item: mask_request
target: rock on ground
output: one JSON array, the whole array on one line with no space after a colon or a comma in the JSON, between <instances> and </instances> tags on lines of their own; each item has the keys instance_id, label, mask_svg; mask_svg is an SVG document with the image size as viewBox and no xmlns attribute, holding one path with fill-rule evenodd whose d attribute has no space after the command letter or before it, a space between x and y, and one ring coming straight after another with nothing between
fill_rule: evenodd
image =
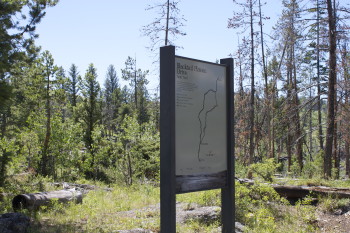
<instances>
[{"instance_id":1,"label":"rock on ground","mask_svg":"<svg viewBox=\"0 0 350 233\"><path fill-rule=\"evenodd\" d=\"M176 205L176 219L177 223L185 223L189 221L193 221L193 220L201 222L204 224L210 224L220 220L221 216L221 208L218 206L201 206L195 203L182 203L178 202ZM137 213L142 212L157 212L159 215L160 204L155 204L157 205L152 205L141 209L137 209L126 211L117 213L131 218L137 218ZM119 230L118 233L154 233L151 231L146 229L136 228L138 229L124 230ZM244 225L238 222L235 222L235 232L240 233L244 232ZM221 232L221 227L219 227L215 232Z\"/></svg>"},{"instance_id":2,"label":"rock on ground","mask_svg":"<svg viewBox=\"0 0 350 233\"><path fill-rule=\"evenodd\" d=\"M182 223L193 220L197 220L204 223L209 224L214 222L220 219L221 209L220 207L216 206L200 206L196 204L190 203L192 204L184 203L177 203L176 208L176 218L177 222Z\"/></svg>"},{"instance_id":3,"label":"rock on ground","mask_svg":"<svg viewBox=\"0 0 350 233\"><path fill-rule=\"evenodd\" d=\"M244 232L244 225L238 222L235 222L235 233L239 233Z\"/></svg>"},{"instance_id":4,"label":"rock on ground","mask_svg":"<svg viewBox=\"0 0 350 233\"><path fill-rule=\"evenodd\" d=\"M5 233L23 233L27 232L27 228L29 227L30 223L30 219L26 216L24 214L18 213L6 213L1 215L0 216L0 232Z\"/></svg>"},{"instance_id":5,"label":"rock on ground","mask_svg":"<svg viewBox=\"0 0 350 233\"><path fill-rule=\"evenodd\" d=\"M144 229L138 228L130 230L121 230L117 232L119 233L153 233L152 231Z\"/></svg>"}]
</instances>

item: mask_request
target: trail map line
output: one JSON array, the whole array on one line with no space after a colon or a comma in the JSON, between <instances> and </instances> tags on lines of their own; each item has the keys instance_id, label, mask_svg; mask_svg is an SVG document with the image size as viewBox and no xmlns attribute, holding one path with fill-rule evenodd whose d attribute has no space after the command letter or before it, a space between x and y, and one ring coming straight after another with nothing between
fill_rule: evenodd
<instances>
[{"instance_id":1,"label":"trail map line","mask_svg":"<svg viewBox=\"0 0 350 233\"><path fill-rule=\"evenodd\" d=\"M216 86L214 91L214 89L210 89L206 92L205 92L202 105L202 108L199 113L198 116L199 121L200 125L200 138L199 142L198 151L197 158L198 156L198 161L202 161L203 159L200 158L201 147L202 145L206 145L208 144L204 143L204 139L206 135L207 121L208 114L213 111L216 107L218 107L217 97L218 81L220 81L220 77L218 77L216 81ZM210 96L210 94L214 94L215 103L212 107L207 110L204 110L209 107L207 106L206 105L206 101L208 96ZM202 120L204 114L204 118L202 122Z\"/></svg>"}]
</instances>

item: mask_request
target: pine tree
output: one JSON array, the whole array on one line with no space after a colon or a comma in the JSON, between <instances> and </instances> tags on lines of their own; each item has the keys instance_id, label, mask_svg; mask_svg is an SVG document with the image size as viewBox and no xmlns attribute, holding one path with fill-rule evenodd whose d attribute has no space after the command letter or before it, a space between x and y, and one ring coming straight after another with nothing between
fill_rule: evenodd
<instances>
[{"instance_id":1,"label":"pine tree","mask_svg":"<svg viewBox=\"0 0 350 233\"><path fill-rule=\"evenodd\" d=\"M100 92L100 86L97 80L97 76L96 69L93 64L90 64L86 72L84 79L82 83L83 105L83 115L82 117L85 131L84 140L86 147L91 156L91 160L90 165L93 169L95 165L95 152L93 146L93 132L95 128L101 117L99 96Z\"/></svg>"},{"instance_id":2,"label":"pine tree","mask_svg":"<svg viewBox=\"0 0 350 233\"><path fill-rule=\"evenodd\" d=\"M137 69L136 64L136 59L129 57L128 58L125 63L126 68L122 70L122 78L127 81L130 81L129 85L132 91L133 100L132 107L137 117L139 124L146 122L150 115L146 112L147 106L148 94L146 86L148 84L148 80L146 78L149 72L148 71L142 71L141 69Z\"/></svg>"},{"instance_id":3,"label":"pine tree","mask_svg":"<svg viewBox=\"0 0 350 233\"><path fill-rule=\"evenodd\" d=\"M79 74L77 66L74 64L72 64L69 71L69 78L68 87L69 99L73 107L76 107L77 103L77 100L80 89L81 81L81 77Z\"/></svg>"},{"instance_id":4,"label":"pine tree","mask_svg":"<svg viewBox=\"0 0 350 233\"><path fill-rule=\"evenodd\" d=\"M112 131L116 132L116 123L118 116L118 112L121 105L121 90L120 90L118 77L114 66L110 65L108 68L104 85L104 101L105 105L104 114L104 119L107 129L109 135L111 135Z\"/></svg>"},{"instance_id":5,"label":"pine tree","mask_svg":"<svg viewBox=\"0 0 350 233\"><path fill-rule=\"evenodd\" d=\"M48 164L49 160L49 150L51 135L51 126L52 108L51 95L50 93L52 89L52 84L54 76L58 69L58 67L54 65L54 61L52 55L47 51L45 51L42 56L43 62L43 74L45 78L46 86L45 90L46 94L45 95L46 103L45 107L46 111L46 131L44 143L42 152L41 163L41 173L45 176L50 174L50 170L52 170L52 168L50 169Z\"/></svg>"},{"instance_id":6,"label":"pine tree","mask_svg":"<svg viewBox=\"0 0 350 233\"><path fill-rule=\"evenodd\" d=\"M27 1L0 1L0 26L0 39L1 43L0 52L0 78L3 78L4 74L9 71L11 66L15 63L25 59L25 52L29 52L33 49L34 39L38 36L35 34L36 26L45 15L45 11L46 7L53 6L59 1L55 0L44 0L40 1L34 0L29 0Z\"/></svg>"}]
</instances>

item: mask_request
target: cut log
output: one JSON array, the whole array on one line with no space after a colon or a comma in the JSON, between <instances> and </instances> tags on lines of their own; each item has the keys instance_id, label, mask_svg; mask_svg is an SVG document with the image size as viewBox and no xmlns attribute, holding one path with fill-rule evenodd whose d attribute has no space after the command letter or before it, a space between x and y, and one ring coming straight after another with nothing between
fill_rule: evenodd
<instances>
[{"instance_id":1,"label":"cut log","mask_svg":"<svg viewBox=\"0 0 350 233\"><path fill-rule=\"evenodd\" d=\"M15 212L16 211L22 209L26 209L33 210L37 209L41 206L46 206L50 204L53 200L56 200L61 203L65 203L69 202L74 201L77 203L81 203L82 202L83 194L82 192L73 188L74 189L68 189L56 191L47 192L43 192L27 194L21 194L14 197L12 201L12 206Z\"/></svg>"}]
</instances>

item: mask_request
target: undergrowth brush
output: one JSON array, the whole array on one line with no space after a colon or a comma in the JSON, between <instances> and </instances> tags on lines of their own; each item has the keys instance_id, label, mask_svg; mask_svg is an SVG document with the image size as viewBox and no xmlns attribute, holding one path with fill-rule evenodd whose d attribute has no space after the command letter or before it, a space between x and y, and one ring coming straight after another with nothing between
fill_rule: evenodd
<instances>
[{"instance_id":1,"label":"undergrowth brush","mask_svg":"<svg viewBox=\"0 0 350 233\"><path fill-rule=\"evenodd\" d=\"M160 192L159 187L149 184L136 183L132 186L120 185L110 185L111 191L100 189L94 190L85 195L81 204L70 203L63 204L54 199L49 207L43 207L34 212L23 211L32 218L32 223L28 232L114 232L118 230L127 230L139 228L148 229L154 232L160 232L160 225L159 200ZM245 232L314 232L318 229L315 225L316 213L316 207L311 205L307 199L298 203L294 206L290 205L285 199L280 197L270 185L257 182L251 185L235 183L235 204L236 220L245 225ZM185 203L184 209L190 210L196 206L221 206L221 190L209 190L205 191L177 195L177 202ZM14 194L53 190L50 179L39 177L22 177L12 183L7 190L2 191ZM186 233L199 232L207 233L220 232L220 221L208 222L197 220L191 220L183 224L177 224L177 231ZM349 201L337 202L330 199L323 199L322 204L325 211L348 205ZM11 194L1 202L2 212L12 212L11 203ZM92 184L102 188L107 184L85 180L79 180L75 183Z\"/></svg>"},{"instance_id":2,"label":"undergrowth brush","mask_svg":"<svg viewBox=\"0 0 350 233\"><path fill-rule=\"evenodd\" d=\"M246 232L284 232L288 233L301 232L315 232L316 228L313 224L315 219L315 207L301 202L292 207L287 200L280 197L272 187L266 184L260 183L254 183L253 185L241 184L236 181L236 188L235 195L236 201L235 205L236 211L236 220L246 225Z\"/></svg>"}]
</instances>

